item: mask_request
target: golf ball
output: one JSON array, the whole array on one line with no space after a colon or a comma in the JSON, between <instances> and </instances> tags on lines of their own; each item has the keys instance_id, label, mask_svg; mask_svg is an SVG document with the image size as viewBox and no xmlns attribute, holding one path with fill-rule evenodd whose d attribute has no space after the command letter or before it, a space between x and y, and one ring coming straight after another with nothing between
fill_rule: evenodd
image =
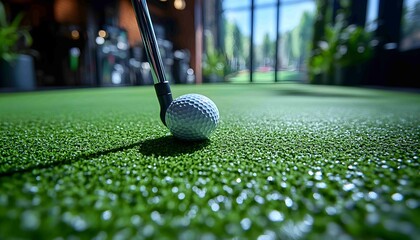
<instances>
[{"instance_id":1,"label":"golf ball","mask_svg":"<svg viewBox=\"0 0 420 240\"><path fill-rule=\"evenodd\" d=\"M217 107L211 99L199 94L186 94L177 98L171 103L166 112L165 119L166 124L170 131L175 137L186 140L201 140L208 139L211 134L217 127L219 120L219 112Z\"/></svg>"}]
</instances>

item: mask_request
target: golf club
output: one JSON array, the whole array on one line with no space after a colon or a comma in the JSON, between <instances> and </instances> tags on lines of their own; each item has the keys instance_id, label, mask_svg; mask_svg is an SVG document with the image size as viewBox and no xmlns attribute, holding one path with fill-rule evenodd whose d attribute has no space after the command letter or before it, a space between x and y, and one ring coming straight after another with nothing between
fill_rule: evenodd
<instances>
[{"instance_id":1,"label":"golf club","mask_svg":"<svg viewBox=\"0 0 420 240\"><path fill-rule=\"evenodd\" d=\"M160 105L160 117L163 123L175 137L185 140L204 140L208 138L218 125L219 119L219 112L217 107L211 99L199 94L187 94L179 97L173 101L169 83L166 79L164 68L159 50L158 45L147 6L146 0L132 0L139 28L142 35L147 57L151 66L155 89Z\"/></svg>"},{"instance_id":2,"label":"golf club","mask_svg":"<svg viewBox=\"0 0 420 240\"><path fill-rule=\"evenodd\" d=\"M146 0L132 0L132 4L134 8L139 28L142 35L144 45L149 62L151 66L151 70L155 89L160 106L160 117L162 122L166 126L165 117L166 111L170 104L173 100L169 83L166 79L164 69L155 34L153 28L149 12L147 6Z\"/></svg>"}]
</instances>

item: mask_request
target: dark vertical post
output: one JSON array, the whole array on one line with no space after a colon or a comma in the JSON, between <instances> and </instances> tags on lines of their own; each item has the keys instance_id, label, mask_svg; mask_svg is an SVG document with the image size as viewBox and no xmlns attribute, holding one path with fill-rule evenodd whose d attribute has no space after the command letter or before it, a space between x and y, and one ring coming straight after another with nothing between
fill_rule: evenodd
<instances>
[{"instance_id":1,"label":"dark vertical post","mask_svg":"<svg viewBox=\"0 0 420 240\"><path fill-rule=\"evenodd\" d=\"M225 51L223 42L224 34L221 33L224 32L223 28L224 28L222 20L223 9L222 8L221 0L217 0L215 4L215 16L218 16L215 18L217 29L218 29L216 38L215 41L216 39L215 45L216 43L216 48L220 49L224 52Z\"/></svg>"},{"instance_id":2,"label":"dark vertical post","mask_svg":"<svg viewBox=\"0 0 420 240\"><path fill-rule=\"evenodd\" d=\"M195 34L195 45L196 43L195 52L196 80L196 84L201 84L203 76L202 75L202 66L201 61L202 63L203 42L203 20L202 9L203 11L202 4L202 0L195 0L194 8L195 19L194 17L195 23L194 22Z\"/></svg>"},{"instance_id":3,"label":"dark vertical post","mask_svg":"<svg viewBox=\"0 0 420 240\"><path fill-rule=\"evenodd\" d=\"M338 15L338 12L341 7L340 1L338 0L332 0L333 4L332 2L332 23L335 24L337 15Z\"/></svg>"},{"instance_id":4,"label":"dark vertical post","mask_svg":"<svg viewBox=\"0 0 420 240\"><path fill-rule=\"evenodd\" d=\"M358 26L365 27L366 20L367 6L367 1L352 1L350 7L351 11L350 9L349 23L351 24L355 24Z\"/></svg>"},{"instance_id":5,"label":"dark vertical post","mask_svg":"<svg viewBox=\"0 0 420 240\"><path fill-rule=\"evenodd\" d=\"M396 68L396 64L398 64L399 52L398 48L400 40L401 23L403 4L403 0L388 0L379 2L378 25L376 32L377 39L379 39L379 43L377 47L377 55L375 60L377 61L376 77L372 78L375 84L384 85L398 85L399 78L392 77L400 74Z\"/></svg>"},{"instance_id":6,"label":"dark vertical post","mask_svg":"<svg viewBox=\"0 0 420 240\"><path fill-rule=\"evenodd\" d=\"M276 13L276 34L275 51L275 70L274 68L275 74L275 82L278 82L278 75L277 70L279 66L278 60L279 50L279 42L280 33L279 35L280 23L280 0L277 0L277 3L276 8L277 6Z\"/></svg>"},{"instance_id":7,"label":"dark vertical post","mask_svg":"<svg viewBox=\"0 0 420 240\"><path fill-rule=\"evenodd\" d=\"M254 4L254 0L251 0L251 30L250 35L251 33L250 40L250 76L250 80L251 84L253 82L254 64L254 43L254 12L255 8Z\"/></svg>"}]
</instances>

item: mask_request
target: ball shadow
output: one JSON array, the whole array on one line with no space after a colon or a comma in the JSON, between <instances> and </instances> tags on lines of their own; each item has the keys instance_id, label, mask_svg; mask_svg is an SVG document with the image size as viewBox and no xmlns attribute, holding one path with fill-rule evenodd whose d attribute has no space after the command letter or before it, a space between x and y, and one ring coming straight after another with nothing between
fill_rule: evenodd
<instances>
[{"instance_id":1,"label":"ball shadow","mask_svg":"<svg viewBox=\"0 0 420 240\"><path fill-rule=\"evenodd\" d=\"M154 155L157 156L175 156L194 152L202 149L207 146L211 142L209 140L195 141L184 141L176 138L172 136L165 136L155 139L147 140L141 143L139 147L139 152L145 155L150 156Z\"/></svg>"}]
</instances>

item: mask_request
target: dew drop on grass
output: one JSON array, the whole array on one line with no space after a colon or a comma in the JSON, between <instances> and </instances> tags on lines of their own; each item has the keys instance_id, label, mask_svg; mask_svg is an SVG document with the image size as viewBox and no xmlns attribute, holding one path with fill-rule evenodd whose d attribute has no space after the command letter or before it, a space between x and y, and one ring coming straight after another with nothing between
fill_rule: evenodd
<instances>
[{"instance_id":1,"label":"dew drop on grass","mask_svg":"<svg viewBox=\"0 0 420 240\"><path fill-rule=\"evenodd\" d=\"M212 211L215 212L219 211L220 207L218 203L214 201L210 200L209 203L210 206Z\"/></svg>"},{"instance_id":2,"label":"dew drop on grass","mask_svg":"<svg viewBox=\"0 0 420 240\"><path fill-rule=\"evenodd\" d=\"M40 224L40 220L38 214L35 212L30 210L26 210L26 211L22 213L21 218L21 227L26 230L37 230Z\"/></svg>"},{"instance_id":3,"label":"dew drop on grass","mask_svg":"<svg viewBox=\"0 0 420 240\"><path fill-rule=\"evenodd\" d=\"M331 206L327 206L325 210L327 214L331 216L332 215L338 214L337 213L337 208Z\"/></svg>"},{"instance_id":4,"label":"dew drop on grass","mask_svg":"<svg viewBox=\"0 0 420 240\"><path fill-rule=\"evenodd\" d=\"M276 210L272 210L269 214L268 217L270 221L275 222L280 222L284 220L284 215L280 212Z\"/></svg>"},{"instance_id":5,"label":"dew drop on grass","mask_svg":"<svg viewBox=\"0 0 420 240\"><path fill-rule=\"evenodd\" d=\"M321 199L321 195L318 193L313 193L313 198L316 200L320 200Z\"/></svg>"},{"instance_id":6,"label":"dew drop on grass","mask_svg":"<svg viewBox=\"0 0 420 240\"><path fill-rule=\"evenodd\" d=\"M224 185L223 188L223 190L227 192L228 194L232 194L233 193L233 189L228 186L229 185Z\"/></svg>"},{"instance_id":7,"label":"dew drop on grass","mask_svg":"<svg viewBox=\"0 0 420 240\"><path fill-rule=\"evenodd\" d=\"M315 179L319 181L322 180L322 172L318 171L315 173Z\"/></svg>"},{"instance_id":8,"label":"dew drop on grass","mask_svg":"<svg viewBox=\"0 0 420 240\"><path fill-rule=\"evenodd\" d=\"M158 211L153 211L151 214L151 219L158 224L161 225L163 224L163 219L161 215Z\"/></svg>"},{"instance_id":9,"label":"dew drop on grass","mask_svg":"<svg viewBox=\"0 0 420 240\"><path fill-rule=\"evenodd\" d=\"M8 196L6 195L0 195L0 205L5 206L7 205L9 201L8 200Z\"/></svg>"},{"instance_id":10,"label":"dew drop on grass","mask_svg":"<svg viewBox=\"0 0 420 240\"><path fill-rule=\"evenodd\" d=\"M236 199L236 203L240 205L243 204L244 199L243 198L242 196L238 196Z\"/></svg>"},{"instance_id":11,"label":"dew drop on grass","mask_svg":"<svg viewBox=\"0 0 420 240\"><path fill-rule=\"evenodd\" d=\"M255 201L260 204L264 204L265 201L264 198L258 195L257 194L254 198Z\"/></svg>"},{"instance_id":12,"label":"dew drop on grass","mask_svg":"<svg viewBox=\"0 0 420 240\"><path fill-rule=\"evenodd\" d=\"M378 195L376 192L370 191L368 194L368 198L371 200L373 200L377 199Z\"/></svg>"},{"instance_id":13,"label":"dew drop on grass","mask_svg":"<svg viewBox=\"0 0 420 240\"><path fill-rule=\"evenodd\" d=\"M286 197L286 199L284 200L287 207L289 208L293 206L293 201L290 197Z\"/></svg>"},{"instance_id":14,"label":"dew drop on grass","mask_svg":"<svg viewBox=\"0 0 420 240\"><path fill-rule=\"evenodd\" d=\"M393 200L398 202L403 200L403 198L404 198L402 194L398 193L394 193L391 197Z\"/></svg>"},{"instance_id":15,"label":"dew drop on grass","mask_svg":"<svg viewBox=\"0 0 420 240\"><path fill-rule=\"evenodd\" d=\"M154 234L155 230L153 226L149 224L144 227L142 232L144 236L149 237L150 237Z\"/></svg>"},{"instance_id":16,"label":"dew drop on grass","mask_svg":"<svg viewBox=\"0 0 420 240\"><path fill-rule=\"evenodd\" d=\"M345 185L344 183L343 190L346 191L350 191L354 189L355 187L356 186L352 183L346 183Z\"/></svg>"},{"instance_id":17,"label":"dew drop on grass","mask_svg":"<svg viewBox=\"0 0 420 240\"><path fill-rule=\"evenodd\" d=\"M249 230L252 224L251 220L249 218L246 218L242 219L240 223L243 230Z\"/></svg>"},{"instance_id":18,"label":"dew drop on grass","mask_svg":"<svg viewBox=\"0 0 420 240\"><path fill-rule=\"evenodd\" d=\"M318 182L317 184L316 182L316 187L319 189L325 189L327 187L326 183L322 182Z\"/></svg>"},{"instance_id":19,"label":"dew drop on grass","mask_svg":"<svg viewBox=\"0 0 420 240\"><path fill-rule=\"evenodd\" d=\"M185 198L185 194L181 192L181 193L178 194L178 198L179 200L183 200Z\"/></svg>"},{"instance_id":20,"label":"dew drop on grass","mask_svg":"<svg viewBox=\"0 0 420 240\"><path fill-rule=\"evenodd\" d=\"M287 187L287 183L283 181L280 183L280 185L282 188L286 188Z\"/></svg>"},{"instance_id":21,"label":"dew drop on grass","mask_svg":"<svg viewBox=\"0 0 420 240\"><path fill-rule=\"evenodd\" d=\"M374 225L378 223L380 219L379 215L377 213L373 212L371 213L369 213L366 217L366 222L370 225Z\"/></svg>"},{"instance_id":22,"label":"dew drop on grass","mask_svg":"<svg viewBox=\"0 0 420 240\"><path fill-rule=\"evenodd\" d=\"M107 210L102 213L102 218L104 221L108 221L112 216L112 212L109 210Z\"/></svg>"},{"instance_id":23,"label":"dew drop on grass","mask_svg":"<svg viewBox=\"0 0 420 240\"><path fill-rule=\"evenodd\" d=\"M140 225L142 221L140 216L138 215L133 215L130 220L131 220L131 222L134 226L138 226Z\"/></svg>"},{"instance_id":24,"label":"dew drop on grass","mask_svg":"<svg viewBox=\"0 0 420 240\"><path fill-rule=\"evenodd\" d=\"M409 208L414 209L418 207L419 207L420 203L420 202L414 199L408 199L406 202L406 204Z\"/></svg>"}]
</instances>

